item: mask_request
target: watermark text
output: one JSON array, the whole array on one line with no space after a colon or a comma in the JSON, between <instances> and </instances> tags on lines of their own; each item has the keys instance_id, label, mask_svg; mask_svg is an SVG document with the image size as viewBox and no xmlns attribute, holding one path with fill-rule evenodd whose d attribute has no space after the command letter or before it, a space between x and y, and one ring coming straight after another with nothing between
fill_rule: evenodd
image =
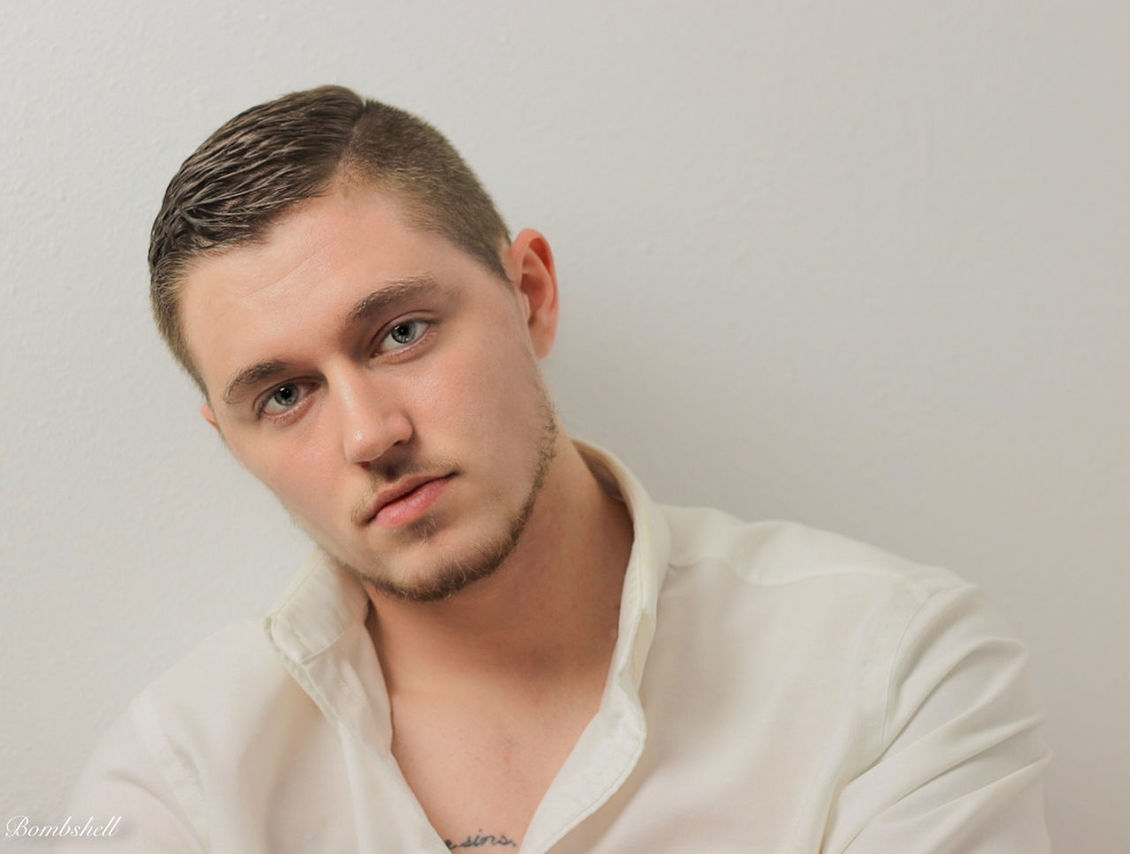
<instances>
[{"instance_id":1,"label":"watermark text","mask_svg":"<svg viewBox=\"0 0 1130 854\"><path fill-rule=\"evenodd\" d=\"M90 816L83 823L68 815L61 824L34 824L26 814L9 818L5 826L5 838L22 837L113 837L121 820L121 816L114 816L102 821Z\"/></svg>"}]
</instances>

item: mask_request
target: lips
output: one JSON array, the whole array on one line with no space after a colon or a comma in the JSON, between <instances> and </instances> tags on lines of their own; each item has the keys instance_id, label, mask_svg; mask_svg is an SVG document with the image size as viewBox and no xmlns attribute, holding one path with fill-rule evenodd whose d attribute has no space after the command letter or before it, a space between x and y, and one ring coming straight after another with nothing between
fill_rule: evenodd
<instances>
[{"instance_id":1,"label":"lips","mask_svg":"<svg viewBox=\"0 0 1130 854\"><path fill-rule=\"evenodd\" d=\"M394 527L408 523L425 514L446 489L453 475L439 476L429 475L407 478L391 485L378 493L362 520L364 524L375 523L383 527Z\"/></svg>"}]
</instances>

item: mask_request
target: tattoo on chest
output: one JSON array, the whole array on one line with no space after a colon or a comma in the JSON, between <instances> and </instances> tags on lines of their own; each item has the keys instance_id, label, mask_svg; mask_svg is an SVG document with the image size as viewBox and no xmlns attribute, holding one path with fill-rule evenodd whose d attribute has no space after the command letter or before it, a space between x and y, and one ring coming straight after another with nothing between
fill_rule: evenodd
<instances>
[{"instance_id":1,"label":"tattoo on chest","mask_svg":"<svg viewBox=\"0 0 1130 854\"><path fill-rule=\"evenodd\" d=\"M483 834L481 827L475 835L468 835L462 842L454 842L448 838L444 841L449 850L476 848L486 846L518 848L517 843L504 834Z\"/></svg>"}]
</instances>

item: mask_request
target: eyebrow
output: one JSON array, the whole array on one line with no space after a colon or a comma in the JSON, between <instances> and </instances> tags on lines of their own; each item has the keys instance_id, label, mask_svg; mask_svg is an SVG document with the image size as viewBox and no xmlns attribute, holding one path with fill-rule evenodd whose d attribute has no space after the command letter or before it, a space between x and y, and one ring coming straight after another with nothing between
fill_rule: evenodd
<instances>
[{"instance_id":1,"label":"eyebrow","mask_svg":"<svg viewBox=\"0 0 1130 854\"><path fill-rule=\"evenodd\" d=\"M349 324L358 323L384 311L390 306L409 298L445 296L450 298L452 294L451 289L440 284L436 279L425 275L394 280L374 291L357 302L348 315Z\"/></svg>"},{"instance_id":2,"label":"eyebrow","mask_svg":"<svg viewBox=\"0 0 1130 854\"><path fill-rule=\"evenodd\" d=\"M393 280L359 300L347 314L348 325L356 325L386 311L391 307L410 298L433 297L451 297L453 291L448 287L444 286L431 276L424 275ZM271 378L288 372L291 367L290 363L277 359L270 359L252 365L240 371L227 385L222 397L226 404L231 405L248 389Z\"/></svg>"},{"instance_id":3,"label":"eyebrow","mask_svg":"<svg viewBox=\"0 0 1130 854\"><path fill-rule=\"evenodd\" d=\"M289 368L289 364L280 360L270 360L257 363L241 371L229 382L223 394L223 401L230 406L248 389L272 377L285 373Z\"/></svg>"}]
</instances>

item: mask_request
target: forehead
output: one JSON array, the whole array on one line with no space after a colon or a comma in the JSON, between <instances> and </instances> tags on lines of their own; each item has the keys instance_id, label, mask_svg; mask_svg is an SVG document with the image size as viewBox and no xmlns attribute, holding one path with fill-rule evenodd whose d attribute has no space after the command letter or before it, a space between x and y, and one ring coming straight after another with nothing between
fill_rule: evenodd
<instances>
[{"instance_id":1,"label":"forehead","mask_svg":"<svg viewBox=\"0 0 1130 854\"><path fill-rule=\"evenodd\" d=\"M287 211L255 242L214 253L203 253L188 266L181 289L182 314L191 313L192 306L203 302L227 301L240 302L255 298L281 300L316 276L337 275L340 279L349 273L348 267L392 266L412 261L427 249L430 235L408 227L398 202L378 192L343 189L332 194L307 200Z\"/></svg>"},{"instance_id":2,"label":"forehead","mask_svg":"<svg viewBox=\"0 0 1130 854\"><path fill-rule=\"evenodd\" d=\"M439 236L409 225L398 201L369 187L352 187L302 203L281 217L259 242L199 258L186 270L180 294L179 307L183 335L190 354L211 395L227 374L247 363L290 355L303 342L326 340L340 334L358 301L380 289L410 280L433 280L453 286L464 286L477 277L490 276L477 262Z\"/></svg>"}]
</instances>

